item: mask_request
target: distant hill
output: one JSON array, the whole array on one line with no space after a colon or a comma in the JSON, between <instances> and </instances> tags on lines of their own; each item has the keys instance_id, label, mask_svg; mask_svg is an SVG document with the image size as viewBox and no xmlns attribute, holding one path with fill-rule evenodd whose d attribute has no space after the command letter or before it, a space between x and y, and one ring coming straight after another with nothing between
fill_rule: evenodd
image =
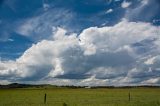
<instances>
[{"instance_id":1,"label":"distant hill","mask_svg":"<svg viewBox=\"0 0 160 106\"><path fill-rule=\"evenodd\" d=\"M4 85L0 85L0 89L5 88L9 88L7 89L12 88L50 88L57 87L55 85L43 84L38 85L28 84L24 84L14 83L10 83L12 84Z\"/></svg>"}]
</instances>

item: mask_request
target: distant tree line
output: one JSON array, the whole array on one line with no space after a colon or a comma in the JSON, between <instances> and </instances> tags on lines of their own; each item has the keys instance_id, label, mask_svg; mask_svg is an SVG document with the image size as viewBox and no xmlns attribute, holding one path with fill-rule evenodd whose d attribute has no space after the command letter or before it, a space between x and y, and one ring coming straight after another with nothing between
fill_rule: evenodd
<instances>
[{"instance_id":1,"label":"distant tree line","mask_svg":"<svg viewBox=\"0 0 160 106\"><path fill-rule=\"evenodd\" d=\"M117 88L143 88L141 87L150 88L160 88L160 86L149 85L145 85L133 86L81 86L67 85L58 86L54 85L46 84L41 84L37 85L31 84L24 84L14 83L10 83L12 84L4 85L0 85L0 89L4 89L7 88L5 89L14 88L45 88L43 89L50 88L69 88L73 89L82 88L94 89L101 88L112 88L110 89Z\"/></svg>"}]
</instances>

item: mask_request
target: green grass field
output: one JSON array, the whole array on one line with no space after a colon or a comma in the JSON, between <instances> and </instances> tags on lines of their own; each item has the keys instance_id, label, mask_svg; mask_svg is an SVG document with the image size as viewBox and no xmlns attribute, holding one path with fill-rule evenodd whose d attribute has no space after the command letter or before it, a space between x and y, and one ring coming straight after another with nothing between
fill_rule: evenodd
<instances>
[{"instance_id":1,"label":"green grass field","mask_svg":"<svg viewBox=\"0 0 160 106\"><path fill-rule=\"evenodd\" d=\"M65 103L69 106L160 106L160 89L158 88L142 88L118 89L101 89L103 88L95 89L78 89L60 88L55 88L51 89L1 89L0 92L0 106L63 106L63 103ZM47 102L48 103L44 104L44 96L45 92L47 95ZM131 99L129 102L128 95L129 91L131 95Z\"/></svg>"}]
</instances>

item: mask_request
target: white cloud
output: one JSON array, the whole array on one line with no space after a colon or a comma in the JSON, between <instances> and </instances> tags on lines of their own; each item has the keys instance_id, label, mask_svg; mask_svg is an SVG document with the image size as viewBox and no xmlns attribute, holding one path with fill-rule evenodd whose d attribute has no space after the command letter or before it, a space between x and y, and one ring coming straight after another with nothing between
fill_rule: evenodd
<instances>
[{"instance_id":1,"label":"white cloud","mask_svg":"<svg viewBox=\"0 0 160 106\"><path fill-rule=\"evenodd\" d=\"M113 12L113 9L108 9L105 13L107 14Z\"/></svg>"},{"instance_id":2,"label":"white cloud","mask_svg":"<svg viewBox=\"0 0 160 106\"><path fill-rule=\"evenodd\" d=\"M62 9L51 9L53 10L49 10L38 16L33 17L28 19L23 20L16 25L18 26L15 30L15 32L21 35L29 37L35 40L36 41L42 40L43 39L50 38L52 34L53 26L60 26L60 24L63 28L64 27L68 25L69 25L69 24L73 18L73 14L70 11ZM63 25L65 26L62 26Z\"/></svg>"},{"instance_id":3,"label":"white cloud","mask_svg":"<svg viewBox=\"0 0 160 106\"><path fill-rule=\"evenodd\" d=\"M0 80L0 84L2 85L6 85L11 83L7 80Z\"/></svg>"},{"instance_id":4,"label":"white cloud","mask_svg":"<svg viewBox=\"0 0 160 106\"><path fill-rule=\"evenodd\" d=\"M8 41L13 42L14 40L15 39L10 39L12 38L8 39Z\"/></svg>"},{"instance_id":5,"label":"white cloud","mask_svg":"<svg viewBox=\"0 0 160 106\"><path fill-rule=\"evenodd\" d=\"M149 1L147 0L141 0L142 5L147 5Z\"/></svg>"},{"instance_id":6,"label":"white cloud","mask_svg":"<svg viewBox=\"0 0 160 106\"><path fill-rule=\"evenodd\" d=\"M152 26L152 25L148 23L144 23L140 22L139 23L133 22L129 22L125 20L121 22L112 27L101 27L103 28L92 27L85 30L80 34L81 43L86 44L86 46L91 45L92 45L96 48L101 50L105 49L106 51L115 50L126 45L129 45L133 43L138 42L146 38L153 38L157 36L157 28ZM151 34L153 35L150 35Z\"/></svg>"},{"instance_id":7,"label":"white cloud","mask_svg":"<svg viewBox=\"0 0 160 106\"><path fill-rule=\"evenodd\" d=\"M121 5L122 8L128 8L132 3L131 2L123 1Z\"/></svg>"},{"instance_id":8,"label":"white cloud","mask_svg":"<svg viewBox=\"0 0 160 106\"><path fill-rule=\"evenodd\" d=\"M126 18L130 21L139 21L148 22L152 20L153 20L153 18L159 14L160 6L158 1L156 0L140 0L139 2L140 3L135 6L136 7L131 8L127 8L126 12L125 17Z\"/></svg>"},{"instance_id":9,"label":"white cloud","mask_svg":"<svg viewBox=\"0 0 160 106\"><path fill-rule=\"evenodd\" d=\"M152 78L143 82L142 81L142 85L144 83L152 84L155 84L160 82L160 78Z\"/></svg>"},{"instance_id":10,"label":"white cloud","mask_svg":"<svg viewBox=\"0 0 160 106\"><path fill-rule=\"evenodd\" d=\"M91 76L90 78L85 79L81 81L80 81L78 85L91 86L100 86L107 85L107 79L96 79L95 76Z\"/></svg>"},{"instance_id":11,"label":"white cloud","mask_svg":"<svg viewBox=\"0 0 160 106\"><path fill-rule=\"evenodd\" d=\"M0 76L2 77L6 77L10 79L12 79L12 77L20 76L20 72L21 73L18 69L17 71L17 65L15 61L10 61L4 62L0 61Z\"/></svg>"},{"instance_id":12,"label":"white cloud","mask_svg":"<svg viewBox=\"0 0 160 106\"><path fill-rule=\"evenodd\" d=\"M151 65L149 64L154 64L154 59L155 61L156 57L151 57L153 58L149 58L146 62L145 60L145 64Z\"/></svg>"},{"instance_id":13,"label":"white cloud","mask_svg":"<svg viewBox=\"0 0 160 106\"><path fill-rule=\"evenodd\" d=\"M20 81L23 79L23 81L43 81L41 82L49 81L49 83L59 84L63 84L88 85L113 85L120 84L118 85L132 84L136 84L147 83L151 79L155 79L159 77L160 72L159 68L160 62L158 55L160 51L158 48L160 47L157 42L159 38L160 28L152 25L148 23L138 22L128 22L127 20L123 20L123 21L113 26L100 28L96 27L91 27L84 30L77 36L77 34L67 34L66 30L61 28L53 29L58 31L54 32L50 40L43 40L34 45L24 52L24 54L15 61L0 62L0 77L6 80L11 81L17 80ZM150 62L150 57L154 57L157 56L154 60L154 62ZM149 67L151 67L153 71L149 71ZM151 81L154 83L160 83L157 81ZM147 45L151 43L153 45ZM147 51L141 51L145 49Z\"/></svg>"}]
</instances>

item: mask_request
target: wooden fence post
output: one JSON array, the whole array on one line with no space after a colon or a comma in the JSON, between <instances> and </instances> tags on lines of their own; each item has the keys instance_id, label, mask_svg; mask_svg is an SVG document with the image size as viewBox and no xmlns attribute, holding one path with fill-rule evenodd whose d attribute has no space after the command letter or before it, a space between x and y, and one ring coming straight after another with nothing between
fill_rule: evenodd
<instances>
[{"instance_id":1,"label":"wooden fence post","mask_svg":"<svg viewBox=\"0 0 160 106\"><path fill-rule=\"evenodd\" d=\"M47 94L45 92L44 99L44 104L46 104Z\"/></svg>"},{"instance_id":2,"label":"wooden fence post","mask_svg":"<svg viewBox=\"0 0 160 106\"><path fill-rule=\"evenodd\" d=\"M129 102L131 100L131 96L129 91L128 98Z\"/></svg>"}]
</instances>

